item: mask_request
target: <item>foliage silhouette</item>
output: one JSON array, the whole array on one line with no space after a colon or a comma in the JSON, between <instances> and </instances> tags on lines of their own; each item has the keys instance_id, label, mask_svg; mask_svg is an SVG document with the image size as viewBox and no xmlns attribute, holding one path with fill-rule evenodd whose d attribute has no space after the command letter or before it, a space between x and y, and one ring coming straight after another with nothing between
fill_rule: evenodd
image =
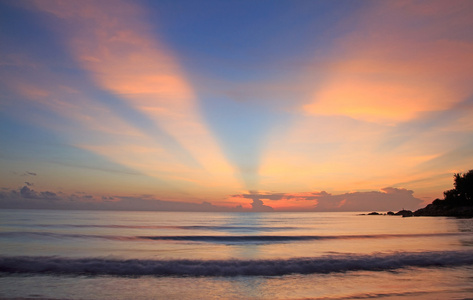
<instances>
[{"instance_id":1,"label":"foliage silhouette","mask_svg":"<svg viewBox=\"0 0 473 300\"><path fill-rule=\"evenodd\" d=\"M458 173L454 174L454 188L450 190L444 191L444 200L438 199L435 200L424 208L417 210L413 215L420 216L445 216L468 217L473 217L473 170L471 170L466 173Z\"/></svg>"},{"instance_id":2,"label":"foliage silhouette","mask_svg":"<svg viewBox=\"0 0 473 300\"><path fill-rule=\"evenodd\" d=\"M473 169L468 172L463 174L459 173L454 174L454 189L448 190L444 192L445 204L454 205L473 205Z\"/></svg>"}]
</instances>

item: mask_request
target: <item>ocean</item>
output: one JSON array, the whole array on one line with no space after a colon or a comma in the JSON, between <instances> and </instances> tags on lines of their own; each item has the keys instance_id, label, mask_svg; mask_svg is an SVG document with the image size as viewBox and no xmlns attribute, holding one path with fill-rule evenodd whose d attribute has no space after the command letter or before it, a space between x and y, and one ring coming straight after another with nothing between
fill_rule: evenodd
<instances>
[{"instance_id":1,"label":"ocean","mask_svg":"<svg viewBox=\"0 0 473 300\"><path fill-rule=\"evenodd\" d=\"M0 299L473 299L473 219L434 217L367 216L357 212L329 213L221 213L165 212L58 211L52 210L0 210Z\"/></svg>"}]
</instances>

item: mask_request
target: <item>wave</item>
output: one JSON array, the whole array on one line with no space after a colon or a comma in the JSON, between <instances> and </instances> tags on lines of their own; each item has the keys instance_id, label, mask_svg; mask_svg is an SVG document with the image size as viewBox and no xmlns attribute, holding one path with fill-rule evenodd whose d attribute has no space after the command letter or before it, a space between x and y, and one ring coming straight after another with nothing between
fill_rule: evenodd
<instances>
[{"instance_id":1,"label":"wave","mask_svg":"<svg viewBox=\"0 0 473 300\"><path fill-rule=\"evenodd\" d=\"M362 235L173 235L151 236L128 236L106 235L70 234L37 231L39 232L26 232L15 231L11 232L0 232L0 238L7 238L11 237L18 238L43 238L64 239L62 238L103 239L125 241L151 240L158 241L192 242L209 243L232 244L259 244L282 243L299 242L321 240L337 240L360 239L378 239L401 238L441 237L446 236L472 236L472 233L431 233L409 234L384 234Z\"/></svg>"},{"instance_id":2,"label":"wave","mask_svg":"<svg viewBox=\"0 0 473 300\"><path fill-rule=\"evenodd\" d=\"M279 243L299 241L329 240L366 239L400 238L415 238L424 237L449 236L468 235L463 233L428 233L426 234L385 234L363 235L194 235L182 236L184 235L176 236L138 236L139 239L183 241L216 243Z\"/></svg>"},{"instance_id":3,"label":"wave","mask_svg":"<svg viewBox=\"0 0 473 300\"><path fill-rule=\"evenodd\" d=\"M407 252L366 255L344 254L310 258L279 259L271 260L153 260L131 259L125 260L98 258L74 258L29 256L9 257L0 257L0 272L14 274L82 275L144 276L148 275L155 276L220 276L224 277L241 276L279 276L293 274L311 274L356 271L386 271L403 268L414 267L445 267L473 265L473 251L435 251L417 253Z\"/></svg>"},{"instance_id":4,"label":"wave","mask_svg":"<svg viewBox=\"0 0 473 300\"><path fill-rule=\"evenodd\" d=\"M221 243L276 243L296 241L304 241L324 239L324 236L293 236L271 235L249 235L227 236L205 235L190 235L188 236L139 236L140 239L159 240L186 241L198 242ZM336 238L334 237L327 237L330 238Z\"/></svg>"}]
</instances>

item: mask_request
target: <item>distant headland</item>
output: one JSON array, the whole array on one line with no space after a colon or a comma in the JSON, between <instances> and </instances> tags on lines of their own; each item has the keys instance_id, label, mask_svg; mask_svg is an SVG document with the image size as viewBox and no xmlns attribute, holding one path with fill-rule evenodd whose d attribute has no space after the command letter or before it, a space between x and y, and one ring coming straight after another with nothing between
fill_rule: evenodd
<instances>
[{"instance_id":1,"label":"distant headland","mask_svg":"<svg viewBox=\"0 0 473 300\"><path fill-rule=\"evenodd\" d=\"M444 192L444 199L437 199L423 208L417 210L413 212L409 210L402 210L396 213L391 212L387 212L386 215L400 215L404 217L417 216L441 216L465 218L473 218L473 170L471 170L466 173L458 173L454 174L454 188ZM381 215L381 213L373 212L367 215Z\"/></svg>"}]
</instances>

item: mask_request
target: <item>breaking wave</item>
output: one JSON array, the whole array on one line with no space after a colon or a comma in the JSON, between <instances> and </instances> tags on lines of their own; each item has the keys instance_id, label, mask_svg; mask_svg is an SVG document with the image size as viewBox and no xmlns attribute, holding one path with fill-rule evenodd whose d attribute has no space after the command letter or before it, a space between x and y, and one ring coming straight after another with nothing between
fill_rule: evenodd
<instances>
[{"instance_id":1,"label":"breaking wave","mask_svg":"<svg viewBox=\"0 0 473 300\"><path fill-rule=\"evenodd\" d=\"M437 233L433 234L386 234L364 235L191 235L183 236L185 235L173 236L138 236L139 239L160 240L185 241L197 242L218 243L278 243L304 241L325 240L332 240L339 239L343 240L350 239L372 239L395 238L426 237L439 236L462 235L457 233Z\"/></svg>"},{"instance_id":2,"label":"breaking wave","mask_svg":"<svg viewBox=\"0 0 473 300\"><path fill-rule=\"evenodd\" d=\"M355 271L384 271L412 267L444 267L473 265L473 251L436 251L415 253L406 252L368 255L343 254L311 258L304 258L265 260L153 260L131 259L125 260L98 258L76 258L23 256L15 257L0 257L0 272L7 273L30 274L69 275L102 275L125 276L220 276L224 277L239 276L278 276L292 274L310 274Z\"/></svg>"}]
</instances>

